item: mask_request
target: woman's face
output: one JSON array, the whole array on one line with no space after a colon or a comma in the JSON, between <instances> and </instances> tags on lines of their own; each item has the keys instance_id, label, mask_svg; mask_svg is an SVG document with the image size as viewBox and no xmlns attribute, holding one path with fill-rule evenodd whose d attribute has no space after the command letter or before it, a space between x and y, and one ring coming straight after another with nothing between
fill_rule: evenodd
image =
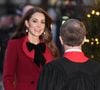
<instances>
[{"instance_id":1,"label":"woman's face","mask_svg":"<svg viewBox=\"0 0 100 90\"><path fill-rule=\"evenodd\" d=\"M34 36L38 37L44 32L45 26L45 17L43 13L37 12L33 14L29 20L28 22L26 19L25 24L28 30L28 34Z\"/></svg>"}]
</instances>

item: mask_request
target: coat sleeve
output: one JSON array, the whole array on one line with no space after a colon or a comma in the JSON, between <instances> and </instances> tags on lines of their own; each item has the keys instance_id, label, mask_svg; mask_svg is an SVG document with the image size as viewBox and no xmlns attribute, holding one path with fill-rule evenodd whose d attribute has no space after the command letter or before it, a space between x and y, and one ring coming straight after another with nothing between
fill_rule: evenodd
<instances>
[{"instance_id":1,"label":"coat sleeve","mask_svg":"<svg viewBox=\"0 0 100 90\"><path fill-rule=\"evenodd\" d=\"M62 75L64 75L61 70L54 66L49 64L47 64L44 68L42 74L41 73L40 78L38 84L38 89L36 90L63 90L62 87L63 89L64 81L64 76Z\"/></svg>"},{"instance_id":2,"label":"coat sleeve","mask_svg":"<svg viewBox=\"0 0 100 90\"><path fill-rule=\"evenodd\" d=\"M8 45L6 49L5 58L4 56L5 59L4 60L3 73L3 80L4 86L4 90L15 90L14 87L15 73L16 66L17 60L17 54L16 43L12 41L10 41L9 40Z\"/></svg>"}]
</instances>

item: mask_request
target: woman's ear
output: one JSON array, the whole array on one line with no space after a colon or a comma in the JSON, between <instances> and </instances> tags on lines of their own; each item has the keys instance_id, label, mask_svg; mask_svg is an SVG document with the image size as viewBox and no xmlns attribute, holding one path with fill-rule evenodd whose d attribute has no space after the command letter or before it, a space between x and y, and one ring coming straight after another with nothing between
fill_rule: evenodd
<instances>
[{"instance_id":1,"label":"woman's ear","mask_svg":"<svg viewBox=\"0 0 100 90\"><path fill-rule=\"evenodd\" d=\"M63 46L63 41L61 36L59 36L60 41Z\"/></svg>"},{"instance_id":2,"label":"woman's ear","mask_svg":"<svg viewBox=\"0 0 100 90\"><path fill-rule=\"evenodd\" d=\"M28 27L29 27L28 21L26 19L25 21L25 26Z\"/></svg>"}]
</instances>

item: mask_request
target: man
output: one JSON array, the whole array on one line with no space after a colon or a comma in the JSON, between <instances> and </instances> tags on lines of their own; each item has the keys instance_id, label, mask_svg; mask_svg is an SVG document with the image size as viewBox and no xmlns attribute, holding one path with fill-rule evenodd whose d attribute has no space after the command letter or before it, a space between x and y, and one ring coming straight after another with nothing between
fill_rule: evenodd
<instances>
[{"instance_id":1,"label":"man","mask_svg":"<svg viewBox=\"0 0 100 90\"><path fill-rule=\"evenodd\" d=\"M60 29L60 39L61 43L63 46L65 51L63 57L60 58L54 61L53 62L46 65L45 66L43 71L40 77L38 85L38 90L100 90L100 63L97 62L93 60L90 60L87 56L86 57L82 51L82 45L84 42L86 35L86 29L84 24L78 20L76 19L70 19L63 23Z\"/></svg>"}]
</instances>

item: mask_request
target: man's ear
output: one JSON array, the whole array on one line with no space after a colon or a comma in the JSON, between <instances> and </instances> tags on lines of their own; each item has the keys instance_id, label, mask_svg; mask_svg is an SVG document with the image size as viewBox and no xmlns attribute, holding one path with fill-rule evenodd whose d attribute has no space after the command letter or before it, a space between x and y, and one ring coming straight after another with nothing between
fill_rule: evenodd
<instances>
[{"instance_id":1,"label":"man's ear","mask_svg":"<svg viewBox=\"0 0 100 90\"><path fill-rule=\"evenodd\" d=\"M86 41L86 36L84 36L84 41L83 39L82 46Z\"/></svg>"},{"instance_id":2,"label":"man's ear","mask_svg":"<svg viewBox=\"0 0 100 90\"><path fill-rule=\"evenodd\" d=\"M61 36L59 36L60 41L63 46L63 41Z\"/></svg>"}]
</instances>

